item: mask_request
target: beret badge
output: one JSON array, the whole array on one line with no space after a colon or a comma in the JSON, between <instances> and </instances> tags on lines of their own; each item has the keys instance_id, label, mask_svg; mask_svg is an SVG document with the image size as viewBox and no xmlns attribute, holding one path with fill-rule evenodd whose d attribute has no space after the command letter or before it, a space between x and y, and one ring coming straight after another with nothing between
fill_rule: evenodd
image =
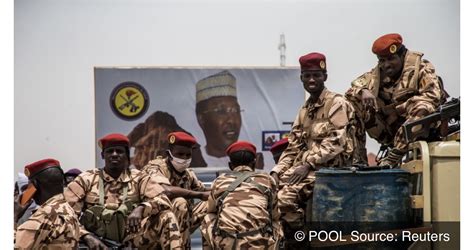
<instances>
[{"instance_id":1,"label":"beret badge","mask_svg":"<svg viewBox=\"0 0 474 250\"><path fill-rule=\"evenodd\" d=\"M390 53L394 54L397 50L397 46L394 44L392 44L389 49Z\"/></svg>"},{"instance_id":2,"label":"beret badge","mask_svg":"<svg viewBox=\"0 0 474 250\"><path fill-rule=\"evenodd\" d=\"M320 62L320 67L321 69L325 69L326 67L326 65L324 61L322 59Z\"/></svg>"}]
</instances>

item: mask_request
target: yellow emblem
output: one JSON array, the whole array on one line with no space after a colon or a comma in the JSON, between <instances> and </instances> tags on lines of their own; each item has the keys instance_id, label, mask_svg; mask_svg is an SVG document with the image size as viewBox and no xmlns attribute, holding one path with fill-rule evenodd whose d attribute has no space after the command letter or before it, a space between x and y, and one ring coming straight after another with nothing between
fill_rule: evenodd
<instances>
[{"instance_id":1,"label":"yellow emblem","mask_svg":"<svg viewBox=\"0 0 474 250\"><path fill-rule=\"evenodd\" d=\"M397 46L394 44L392 44L389 49L390 53L394 54L397 50Z\"/></svg>"},{"instance_id":2,"label":"yellow emblem","mask_svg":"<svg viewBox=\"0 0 474 250\"><path fill-rule=\"evenodd\" d=\"M320 67L321 69L325 69L326 67L326 65L324 61L320 61Z\"/></svg>"},{"instance_id":3,"label":"yellow emblem","mask_svg":"<svg viewBox=\"0 0 474 250\"><path fill-rule=\"evenodd\" d=\"M24 171L24 173L28 178L30 176L30 172L29 169L26 168Z\"/></svg>"},{"instance_id":4,"label":"yellow emblem","mask_svg":"<svg viewBox=\"0 0 474 250\"><path fill-rule=\"evenodd\" d=\"M112 92L110 98L110 104L113 111L116 115L123 119L128 120L133 120L137 119L143 115L147 111L149 104L149 100L148 95L146 91L142 86L137 83L133 82L125 82L118 85Z\"/></svg>"},{"instance_id":5,"label":"yellow emblem","mask_svg":"<svg viewBox=\"0 0 474 250\"><path fill-rule=\"evenodd\" d=\"M171 144L175 144L174 143L176 139L174 135L171 135L169 139L169 143Z\"/></svg>"}]
</instances>

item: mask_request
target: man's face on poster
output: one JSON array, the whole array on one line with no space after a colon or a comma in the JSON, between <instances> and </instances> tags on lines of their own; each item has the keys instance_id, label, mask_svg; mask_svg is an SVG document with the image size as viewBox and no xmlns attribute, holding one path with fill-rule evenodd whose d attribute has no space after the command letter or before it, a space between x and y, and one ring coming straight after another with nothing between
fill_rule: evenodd
<instances>
[{"instance_id":1,"label":"man's face on poster","mask_svg":"<svg viewBox=\"0 0 474 250\"><path fill-rule=\"evenodd\" d=\"M241 126L241 113L240 106L237 101L237 98L229 96L224 96L220 97L216 97L203 101L202 108L198 114L198 121L205 135L208 148L212 148L221 151L225 154L225 149L231 144L238 140Z\"/></svg>"}]
</instances>

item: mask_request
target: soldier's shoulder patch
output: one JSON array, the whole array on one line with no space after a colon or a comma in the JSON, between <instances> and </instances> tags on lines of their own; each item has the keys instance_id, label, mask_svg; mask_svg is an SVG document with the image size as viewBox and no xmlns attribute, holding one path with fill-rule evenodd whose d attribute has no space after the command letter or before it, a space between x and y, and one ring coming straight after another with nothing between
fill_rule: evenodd
<instances>
[{"instance_id":1,"label":"soldier's shoulder patch","mask_svg":"<svg viewBox=\"0 0 474 250\"><path fill-rule=\"evenodd\" d=\"M365 73L357 78L351 82L351 85L357 87L363 87L367 86L370 80L370 75L369 73Z\"/></svg>"}]
</instances>

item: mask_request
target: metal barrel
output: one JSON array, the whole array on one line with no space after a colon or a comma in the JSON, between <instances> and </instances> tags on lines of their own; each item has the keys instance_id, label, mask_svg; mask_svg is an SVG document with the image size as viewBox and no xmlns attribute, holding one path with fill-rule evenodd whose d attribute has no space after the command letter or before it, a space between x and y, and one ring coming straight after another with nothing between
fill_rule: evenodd
<instances>
[{"instance_id":1,"label":"metal barrel","mask_svg":"<svg viewBox=\"0 0 474 250\"><path fill-rule=\"evenodd\" d=\"M406 171L399 169L360 171L329 169L322 169L316 173L316 178L312 198L309 203L311 208L309 222L319 225L320 229L338 229L348 233L353 230L365 231L368 232L376 230L387 230L408 227L412 221L412 213L410 197L412 190L412 185L410 181L410 174Z\"/></svg>"}]
</instances>

